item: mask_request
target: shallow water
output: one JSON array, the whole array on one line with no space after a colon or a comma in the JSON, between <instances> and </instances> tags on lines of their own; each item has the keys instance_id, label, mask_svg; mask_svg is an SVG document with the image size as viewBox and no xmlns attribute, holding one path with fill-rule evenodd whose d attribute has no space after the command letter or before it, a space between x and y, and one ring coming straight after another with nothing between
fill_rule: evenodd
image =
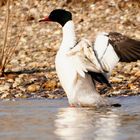
<instances>
[{"instance_id":1,"label":"shallow water","mask_svg":"<svg viewBox=\"0 0 140 140\"><path fill-rule=\"evenodd\" d=\"M136 97L127 97L113 98L110 100L114 100L122 104L122 107L117 108L113 107L103 108L98 109L80 108L69 108L66 99L56 100L31 100L9 101L0 101L0 140L139 140L140 138L140 97L138 96Z\"/></svg>"}]
</instances>

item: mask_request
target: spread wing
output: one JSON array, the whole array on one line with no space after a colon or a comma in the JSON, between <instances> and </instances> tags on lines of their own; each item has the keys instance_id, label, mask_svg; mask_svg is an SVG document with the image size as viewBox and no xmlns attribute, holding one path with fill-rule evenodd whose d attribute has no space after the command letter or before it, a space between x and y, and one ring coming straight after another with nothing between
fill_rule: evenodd
<instances>
[{"instance_id":1,"label":"spread wing","mask_svg":"<svg viewBox=\"0 0 140 140\"><path fill-rule=\"evenodd\" d=\"M96 36L96 40L95 40L93 48L95 53L96 53L96 56L101 64L104 70L105 69L108 73L108 77L112 72L113 68L116 66L119 61L120 58L118 56L114 49L112 44L110 42L108 33L103 32L101 33L100 33Z\"/></svg>"},{"instance_id":2,"label":"spread wing","mask_svg":"<svg viewBox=\"0 0 140 140\"><path fill-rule=\"evenodd\" d=\"M84 39L83 39L75 45L75 47L70 50L67 54L71 59L74 59L71 61L75 62L73 64L77 72L80 76L85 77L85 74L90 74L92 76L93 80L95 80L101 83L106 83L109 87L110 85L106 77L106 70L104 70L97 58L94 51L93 50L92 45L88 40Z\"/></svg>"},{"instance_id":3,"label":"spread wing","mask_svg":"<svg viewBox=\"0 0 140 140\"><path fill-rule=\"evenodd\" d=\"M130 62L140 60L140 40L135 40L121 34L116 32L110 32L109 34L109 38L110 42L112 45L115 51L119 57L121 62Z\"/></svg>"}]
</instances>

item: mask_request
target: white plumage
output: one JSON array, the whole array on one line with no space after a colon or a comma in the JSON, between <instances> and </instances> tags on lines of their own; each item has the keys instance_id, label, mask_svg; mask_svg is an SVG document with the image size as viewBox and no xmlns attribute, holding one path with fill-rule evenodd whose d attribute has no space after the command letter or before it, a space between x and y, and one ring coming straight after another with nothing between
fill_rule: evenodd
<instances>
[{"instance_id":1,"label":"white plumage","mask_svg":"<svg viewBox=\"0 0 140 140\"><path fill-rule=\"evenodd\" d=\"M100 73L104 71L96 58L91 45L87 40L83 39L77 44L76 45L76 40L73 21L69 21L64 25L63 30L63 38L62 43L56 57L55 63L56 65L56 70L61 83L68 97L69 102L71 105L78 106L94 106L107 104L104 98L96 91L95 85L91 77L87 72L90 71L96 72Z\"/></svg>"},{"instance_id":2,"label":"white plumage","mask_svg":"<svg viewBox=\"0 0 140 140\"><path fill-rule=\"evenodd\" d=\"M63 9L56 9L51 12L49 16L39 21L42 22L46 22L51 21L59 23L63 28L63 39L59 50L57 53L55 63L56 67L56 71L58 75L60 81L67 95L70 104L76 106L98 106L107 104L106 100L96 91L95 84L95 80L101 83L106 83L109 87L110 85L107 78L109 77L113 69L119 61L124 62L131 62L140 59L140 41L132 39L115 32L105 33L104 32L97 35L94 46L88 41L84 39L77 43L77 40L75 34L74 25L72 19L72 13Z\"/></svg>"},{"instance_id":3,"label":"white plumage","mask_svg":"<svg viewBox=\"0 0 140 140\"><path fill-rule=\"evenodd\" d=\"M98 58L100 63L101 63L102 66L105 71L108 72L108 76L109 74L110 76L113 69L119 61L119 58L114 50L112 45L109 43L109 39L108 35L109 37L108 33L102 32L103 33L99 33L96 38L94 45L94 50L97 55Z\"/></svg>"}]
</instances>

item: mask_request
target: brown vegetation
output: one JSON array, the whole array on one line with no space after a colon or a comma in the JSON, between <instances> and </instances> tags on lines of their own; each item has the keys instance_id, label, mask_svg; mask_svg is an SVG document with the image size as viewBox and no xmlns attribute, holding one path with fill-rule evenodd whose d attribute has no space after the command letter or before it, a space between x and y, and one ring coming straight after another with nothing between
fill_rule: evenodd
<instances>
[{"instance_id":1,"label":"brown vegetation","mask_svg":"<svg viewBox=\"0 0 140 140\"><path fill-rule=\"evenodd\" d=\"M13 40L12 35L12 26L11 28L10 23L12 20L12 16L11 12L10 7L12 4L12 0L7 0L7 5L5 18L5 22L4 25L6 26L2 26L5 28L3 39L3 44L0 48L0 76L3 76L6 65L8 64L11 59L13 54L14 54L15 50L18 45L21 35L21 33L17 34L19 35L15 37L14 40L15 41L11 41ZM10 28L10 32L9 32L9 28ZM9 35L8 37L8 32L9 34ZM15 43L12 43L13 42Z\"/></svg>"}]
</instances>

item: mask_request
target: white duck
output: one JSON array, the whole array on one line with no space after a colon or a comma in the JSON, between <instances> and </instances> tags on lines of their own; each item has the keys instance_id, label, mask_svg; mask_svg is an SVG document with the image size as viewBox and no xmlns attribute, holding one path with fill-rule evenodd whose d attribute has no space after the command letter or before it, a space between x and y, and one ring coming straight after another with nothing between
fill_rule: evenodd
<instances>
[{"instance_id":1,"label":"white duck","mask_svg":"<svg viewBox=\"0 0 140 140\"><path fill-rule=\"evenodd\" d=\"M51 12L49 16L44 18L45 19L40 20L40 22L46 21L46 22L50 21L57 22L62 25L63 33L63 39L55 60L56 70L57 73L62 86L64 89L67 95L69 103L72 106L99 106L106 105L108 104L106 100L96 91L95 82L96 81L103 83L106 83L109 87L110 85L108 81L107 78L108 73L112 73L111 72L114 67L118 62L120 58L117 53L112 46L109 38L109 34L105 33L99 34L97 37L96 42L95 40L94 51L92 46L93 46L90 42L85 39L83 39L79 42L77 44L77 41L74 28L74 24L72 20L72 14L68 11L61 9L56 9ZM112 57L110 60L110 55L112 55ZM102 42L100 40L101 38Z\"/></svg>"}]
</instances>

